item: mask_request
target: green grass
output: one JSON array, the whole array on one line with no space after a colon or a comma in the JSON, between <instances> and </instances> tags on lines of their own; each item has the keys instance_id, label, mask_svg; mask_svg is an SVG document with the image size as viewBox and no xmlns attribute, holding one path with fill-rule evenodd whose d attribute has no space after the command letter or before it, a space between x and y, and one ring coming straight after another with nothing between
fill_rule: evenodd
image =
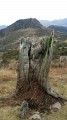
<instances>
[{"instance_id":1,"label":"green grass","mask_svg":"<svg viewBox=\"0 0 67 120\"><path fill-rule=\"evenodd\" d=\"M9 60L13 59L18 60L19 54L19 50L9 50L11 51L4 52L2 58L2 63L6 63L5 64L9 62Z\"/></svg>"},{"instance_id":2,"label":"green grass","mask_svg":"<svg viewBox=\"0 0 67 120\"><path fill-rule=\"evenodd\" d=\"M65 55L67 56L67 48L63 48L66 47L67 47L67 43L63 41L64 42L59 42L55 44L54 49L53 55L55 59L58 55L60 56Z\"/></svg>"}]
</instances>

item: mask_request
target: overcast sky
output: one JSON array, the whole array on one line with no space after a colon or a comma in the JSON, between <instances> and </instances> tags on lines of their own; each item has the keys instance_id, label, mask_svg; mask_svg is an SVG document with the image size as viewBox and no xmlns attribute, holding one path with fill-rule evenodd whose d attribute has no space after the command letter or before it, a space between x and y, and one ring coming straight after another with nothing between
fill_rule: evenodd
<instances>
[{"instance_id":1,"label":"overcast sky","mask_svg":"<svg viewBox=\"0 0 67 120\"><path fill-rule=\"evenodd\" d=\"M60 19L67 18L67 0L0 0L0 25L4 25L3 24L7 25L11 24L17 20L21 19L30 18L37 18L39 20L47 20Z\"/></svg>"}]
</instances>

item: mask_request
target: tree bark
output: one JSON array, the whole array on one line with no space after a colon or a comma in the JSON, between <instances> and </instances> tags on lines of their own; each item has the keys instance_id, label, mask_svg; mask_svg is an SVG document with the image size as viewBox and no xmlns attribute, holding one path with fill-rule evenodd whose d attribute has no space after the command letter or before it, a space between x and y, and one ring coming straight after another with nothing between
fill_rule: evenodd
<instances>
[{"instance_id":1,"label":"tree bark","mask_svg":"<svg viewBox=\"0 0 67 120\"><path fill-rule=\"evenodd\" d=\"M50 37L38 38L21 38L20 41L21 39L20 46L19 58L18 71L18 77L16 89L16 95L19 91L20 93L23 86L23 83L28 82L30 84L31 81L36 80L47 92L48 93L57 98L60 97L62 98L62 96L61 96L57 93L51 88L50 87L48 83L49 75L49 70L51 63L53 52L53 46L54 34L54 30Z\"/></svg>"}]
</instances>

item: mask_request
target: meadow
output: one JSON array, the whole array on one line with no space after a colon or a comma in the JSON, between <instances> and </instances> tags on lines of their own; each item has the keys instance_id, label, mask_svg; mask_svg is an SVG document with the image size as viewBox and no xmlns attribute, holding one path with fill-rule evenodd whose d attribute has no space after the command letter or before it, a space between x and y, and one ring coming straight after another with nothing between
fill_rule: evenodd
<instances>
[{"instance_id":1,"label":"meadow","mask_svg":"<svg viewBox=\"0 0 67 120\"><path fill-rule=\"evenodd\" d=\"M16 64L15 60L14 63L12 60L12 63L8 66L10 67L4 67L6 68L2 67L0 70L0 99L8 97L14 93L16 88L17 78ZM54 89L65 97L67 98L67 67L66 65L61 67L57 66L58 67L54 66L50 68L49 79L49 83ZM13 106L6 104L8 105L1 105L1 102L0 105L0 120L22 120L19 117L19 106L17 105ZM56 111L53 111L49 114L47 114L47 112L42 115L42 120L67 120L67 105L66 103L62 106L61 110L54 112ZM28 119L30 115L30 113L31 115L33 111L31 111L24 119L24 120L28 120Z\"/></svg>"}]
</instances>

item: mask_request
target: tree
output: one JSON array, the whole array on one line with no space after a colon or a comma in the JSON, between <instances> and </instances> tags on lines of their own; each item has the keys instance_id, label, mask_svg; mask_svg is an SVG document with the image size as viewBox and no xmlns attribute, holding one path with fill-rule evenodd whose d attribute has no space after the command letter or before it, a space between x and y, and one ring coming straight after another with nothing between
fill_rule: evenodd
<instances>
[{"instance_id":1,"label":"tree","mask_svg":"<svg viewBox=\"0 0 67 120\"><path fill-rule=\"evenodd\" d=\"M20 46L19 58L18 71L18 77L16 89L16 95L20 94L20 93L23 88L24 83L27 83L31 85L31 81L32 81L36 80L38 84L40 84L47 93L55 97L56 98L60 98L58 97L62 98L62 96L61 96L57 93L50 87L48 83L49 75L49 70L51 63L53 52L53 46L54 34L54 30L53 32L49 37L39 38L20 38L21 41Z\"/></svg>"}]
</instances>

